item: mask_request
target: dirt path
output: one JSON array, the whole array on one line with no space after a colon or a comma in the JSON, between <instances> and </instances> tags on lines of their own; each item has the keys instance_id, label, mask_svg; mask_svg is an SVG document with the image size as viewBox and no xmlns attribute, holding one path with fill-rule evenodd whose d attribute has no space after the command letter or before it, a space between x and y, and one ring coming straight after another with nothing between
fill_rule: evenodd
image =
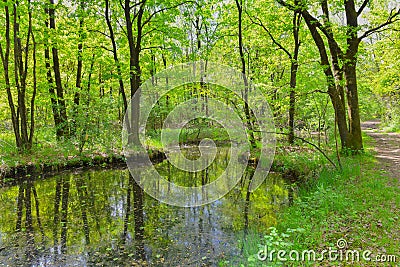
<instances>
[{"instance_id":1,"label":"dirt path","mask_svg":"<svg viewBox=\"0 0 400 267\"><path fill-rule=\"evenodd\" d=\"M383 170L387 171L389 175L400 180L400 133L385 133L379 130L379 121L368 121L361 124L363 131L376 140L375 149L377 153L376 158L383 164L379 167Z\"/></svg>"}]
</instances>

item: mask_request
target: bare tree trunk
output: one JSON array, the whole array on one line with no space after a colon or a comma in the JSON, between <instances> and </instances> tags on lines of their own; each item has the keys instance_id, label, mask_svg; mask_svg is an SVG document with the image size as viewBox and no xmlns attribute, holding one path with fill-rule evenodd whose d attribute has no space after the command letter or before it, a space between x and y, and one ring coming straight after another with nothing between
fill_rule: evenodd
<instances>
[{"instance_id":1,"label":"bare tree trunk","mask_svg":"<svg viewBox=\"0 0 400 267\"><path fill-rule=\"evenodd\" d=\"M27 61L28 54L26 54L25 68L22 53L22 47L19 30L19 23L17 20L18 16L17 4L14 4L13 13L14 11L13 33L14 31L14 63L15 61L14 72L15 84L18 94L18 113L20 117L20 123L18 123L20 127L21 148L25 149L28 143L27 124L27 113L25 101L26 87L26 75L28 62ZM29 46L29 41L31 29L31 21L29 24L28 35L26 45Z\"/></svg>"},{"instance_id":2,"label":"bare tree trunk","mask_svg":"<svg viewBox=\"0 0 400 267\"><path fill-rule=\"evenodd\" d=\"M61 135L62 137L61 129L59 126L61 123L60 115L58 109L58 103L56 97L52 75L51 73L50 56L49 42L47 41L45 44L45 64L47 72L46 73L47 80L49 88L49 93L50 97L53 116L55 126L56 130L56 135L58 139ZM47 19L45 21L46 27L50 27ZM48 10L46 10L46 14L48 14Z\"/></svg>"},{"instance_id":3,"label":"bare tree trunk","mask_svg":"<svg viewBox=\"0 0 400 267\"><path fill-rule=\"evenodd\" d=\"M17 148L21 146L21 140L19 131L19 127L17 115L11 91L10 76L9 77L10 48L11 44L10 33L10 18L9 9L6 4L4 8L5 12L5 32L6 46L4 52L0 43L0 49L2 62L4 73L4 78L8 101L11 113L11 116L16 144Z\"/></svg>"},{"instance_id":4,"label":"bare tree trunk","mask_svg":"<svg viewBox=\"0 0 400 267\"><path fill-rule=\"evenodd\" d=\"M32 145L35 127L34 115L35 105L35 101L37 89L37 84L36 67L37 63L36 56L36 44L33 32L32 31L33 51L33 68L32 72L33 78L33 91L31 99L30 108L30 124L29 143L31 147Z\"/></svg>"},{"instance_id":5,"label":"bare tree trunk","mask_svg":"<svg viewBox=\"0 0 400 267\"><path fill-rule=\"evenodd\" d=\"M355 61L352 63L347 63L345 66L346 88L348 104L348 110L349 132L350 138L348 146L354 150L361 150L363 147L361 129L359 109L358 96L357 86L356 71L356 63Z\"/></svg>"}]
</instances>

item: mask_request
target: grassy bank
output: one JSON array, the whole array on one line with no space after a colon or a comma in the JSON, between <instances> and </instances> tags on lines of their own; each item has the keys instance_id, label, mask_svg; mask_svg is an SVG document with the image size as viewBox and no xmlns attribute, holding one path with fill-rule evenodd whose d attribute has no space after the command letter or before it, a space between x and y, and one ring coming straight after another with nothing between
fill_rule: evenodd
<instances>
[{"instance_id":1,"label":"grassy bank","mask_svg":"<svg viewBox=\"0 0 400 267\"><path fill-rule=\"evenodd\" d=\"M50 175L62 171L73 170L78 168L107 167L115 167L126 166L126 161L125 157L120 149L112 148L105 146L98 146L79 151L73 143L68 142L49 142L41 146L35 146L28 152L19 152L15 149L5 149L0 152L0 185L14 182L16 178L28 175L46 174ZM148 148L148 155L153 162L158 162L164 159L165 157L161 150L155 147ZM138 153L135 157L139 158L144 156Z\"/></svg>"},{"instance_id":2,"label":"grassy bank","mask_svg":"<svg viewBox=\"0 0 400 267\"><path fill-rule=\"evenodd\" d=\"M343 170L339 172L330 166L321 154L303 146L296 147L278 146L273 169L283 174L285 178L293 183L295 199L293 205L285 208L277 214L277 223L265 233L254 233L249 235L244 245L243 252L244 266L272 266L280 264L275 254L276 263L269 263L258 260L257 252L267 244L269 250L277 250L282 249L286 251L295 250L300 253L305 250L314 250L318 253L329 248L336 249L338 239L344 239L347 243L347 250L357 250L361 253L366 250L372 251L369 256L372 260L378 255L397 255L397 262L400 262L399 246L400 242L400 193L398 180L388 177L384 170L381 170L372 152L373 140L364 135L366 142L366 152L361 155L342 158ZM90 146L80 153L72 143L49 143L34 147L30 154L20 154L15 151L5 151L2 158L4 168L22 168L28 166L32 166L41 170L42 166L60 168L78 167L83 165L108 164L104 160L119 154L113 147ZM326 260L314 262L306 260L301 262L292 261L284 264L291 266L335 266L339 265L350 266L394 266L394 264L386 263L369 262L362 259L360 262L330 261ZM149 144L151 150L157 151L161 144L158 139L150 139ZM193 139L211 136L195 132ZM183 141L190 142L190 135L187 136ZM227 266L232 266L227 262L220 265Z\"/></svg>"},{"instance_id":3,"label":"grassy bank","mask_svg":"<svg viewBox=\"0 0 400 267\"><path fill-rule=\"evenodd\" d=\"M58 166L67 165L72 167L81 163L86 165L101 161L107 163L107 159L112 158L118 159L123 158L122 154L121 131L110 131L107 136L100 135L95 138L91 137L86 140L83 147L79 138L73 138L62 141L56 139L52 129L42 129L37 136L30 151L20 152L16 149L14 138L11 132L0 132L0 175L15 169L25 168L31 166L41 166L39 165ZM226 143L227 138L226 133L223 129L196 129L183 129L180 139L180 143L196 144L200 140L206 137L211 138L218 143ZM163 151L163 144L162 144L159 131L150 131L146 142L147 150L150 155L157 154L157 151Z\"/></svg>"},{"instance_id":4,"label":"grassy bank","mask_svg":"<svg viewBox=\"0 0 400 267\"><path fill-rule=\"evenodd\" d=\"M284 265L296 266L397 266L393 262L382 263L364 260L361 253L366 250L372 251L368 257L375 261L376 256L391 258L387 255L395 255L397 264L400 262L400 207L400 187L397 179L388 177L385 171L379 168L379 162L375 159L371 148L373 141L365 136L367 149L364 154L356 156L343 158L343 172L324 167L314 178L310 178L299 186L294 204L278 214L278 223L274 228L270 228L263 238L258 234L250 235L244 247L245 259L244 266L271 266L280 265L284 262L278 260L275 252L274 262L260 261L257 256L257 252L267 244L269 251L282 249L288 252L286 257L289 261ZM347 245L341 252L346 253L346 250L358 250L360 254L360 262L345 261L345 254L343 254L342 260L328 260L328 254L325 255L325 260L317 261L307 261L307 254L304 261L290 261L289 252L294 249L300 253L305 250L315 250L318 256L325 249L337 249L337 243L338 239L344 239ZM349 253L349 260L353 259ZM294 259L297 254L293 254Z\"/></svg>"}]
</instances>

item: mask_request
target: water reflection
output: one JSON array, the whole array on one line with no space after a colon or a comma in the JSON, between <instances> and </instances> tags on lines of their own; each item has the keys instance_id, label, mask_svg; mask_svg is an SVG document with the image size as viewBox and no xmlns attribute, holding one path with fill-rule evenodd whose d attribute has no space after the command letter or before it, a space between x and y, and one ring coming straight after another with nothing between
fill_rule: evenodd
<instances>
[{"instance_id":1,"label":"water reflection","mask_svg":"<svg viewBox=\"0 0 400 267\"><path fill-rule=\"evenodd\" d=\"M238 185L225 197L211 204L194 208L177 208L160 203L144 193L136 182L146 177L147 167L137 168L131 175L127 170L95 170L78 173L68 173L44 179L27 178L14 187L0 188L0 263L6 266L134 266L142 265L157 266L217 266L222 260L229 259L234 266L234 259L241 258L241 248L237 241L251 228L261 230L266 229L274 223L276 210L289 199L285 185L279 176L271 175L259 189L251 194L248 190L253 170L249 169ZM166 161L157 165L157 169L167 180L184 184L199 185L210 183L222 171L227 161L226 155L219 153L216 159L217 163L198 173L187 173L179 171Z\"/></svg>"}]
</instances>

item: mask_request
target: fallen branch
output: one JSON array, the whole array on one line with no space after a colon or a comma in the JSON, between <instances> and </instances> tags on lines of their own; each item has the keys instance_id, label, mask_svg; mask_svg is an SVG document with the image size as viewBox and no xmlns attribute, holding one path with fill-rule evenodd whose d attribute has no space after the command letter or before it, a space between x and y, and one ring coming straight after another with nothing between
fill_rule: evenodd
<instances>
[{"instance_id":1,"label":"fallen branch","mask_svg":"<svg viewBox=\"0 0 400 267\"><path fill-rule=\"evenodd\" d=\"M302 141L312 146L320 152L331 164L336 170L340 170L339 169L335 163L329 158L323 150L316 145L301 137L295 136L294 137L294 138ZM267 133L271 133L283 135L289 135L288 133L278 132L265 132ZM258 132L260 132L259 130Z\"/></svg>"}]
</instances>

